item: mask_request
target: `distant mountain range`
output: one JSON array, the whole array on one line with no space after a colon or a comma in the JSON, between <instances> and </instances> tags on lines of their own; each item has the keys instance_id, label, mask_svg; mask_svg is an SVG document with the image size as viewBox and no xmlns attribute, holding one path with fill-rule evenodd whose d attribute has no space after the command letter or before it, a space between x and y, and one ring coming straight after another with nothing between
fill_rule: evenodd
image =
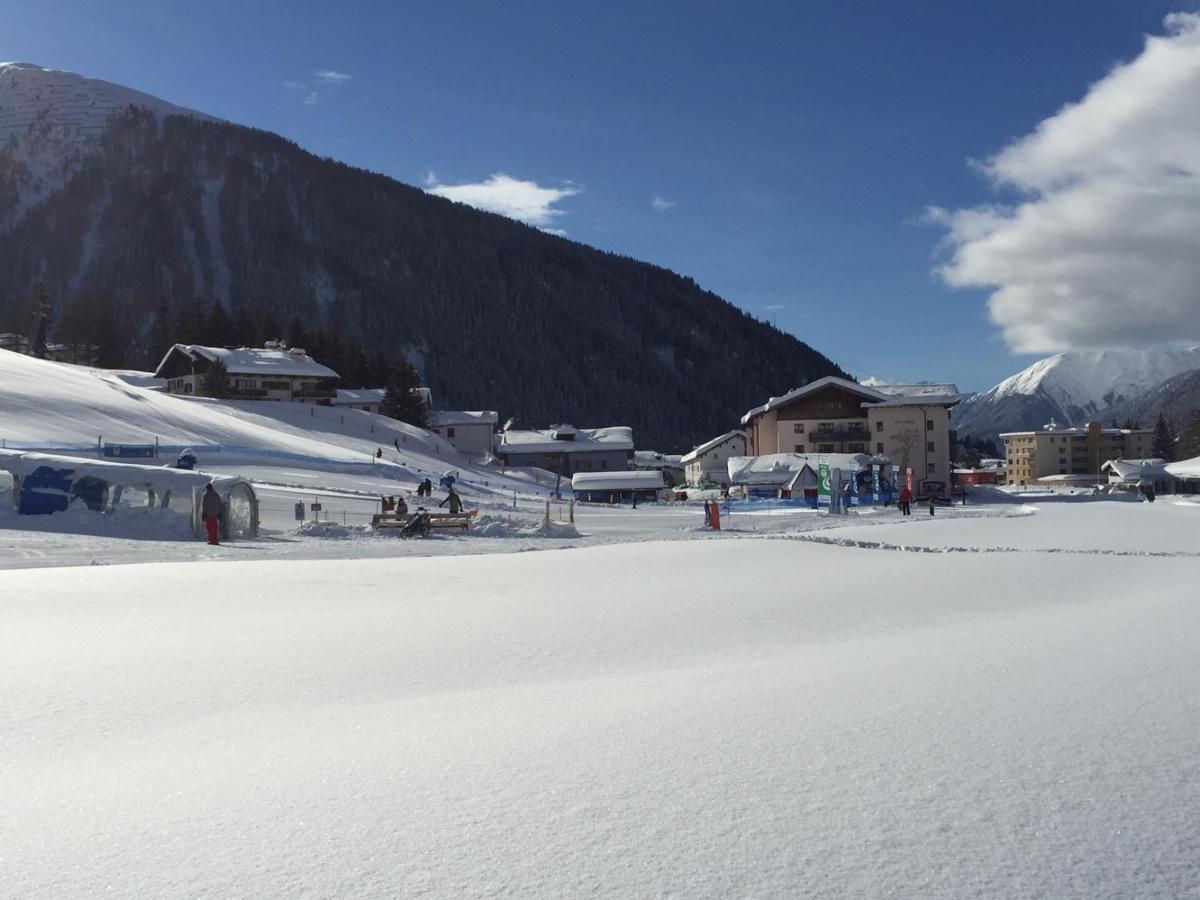
<instances>
[{"instance_id":1,"label":"distant mountain range","mask_svg":"<svg viewBox=\"0 0 1200 900\"><path fill-rule=\"evenodd\" d=\"M952 423L960 435L993 440L1002 432L1038 429L1052 419L1060 425L1080 425L1093 419L1105 422L1135 420L1150 428L1159 412L1165 412L1174 421L1180 421L1195 407L1200 391L1200 347L1176 351L1147 351L1117 350L1065 352L1043 359L985 391L972 396L953 411Z\"/></svg>"},{"instance_id":2,"label":"distant mountain range","mask_svg":"<svg viewBox=\"0 0 1200 900\"><path fill-rule=\"evenodd\" d=\"M314 156L273 134L225 123L117 85L26 64L0 64L0 331L29 331L39 288L55 310L56 339L94 342L117 367L152 368L172 341L203 341L198 324L219 303L220 320L236 323L231 341L305 333L307 342L363 354L404 356L416 365L443 408L494 409L528 427L566 421L583 426L632 425L640 447L680 451L733 427L742 413L767 397L842 370L825 356L669 270L605 252L440 198L388 178Z\"/></svg>"}]
</instances>

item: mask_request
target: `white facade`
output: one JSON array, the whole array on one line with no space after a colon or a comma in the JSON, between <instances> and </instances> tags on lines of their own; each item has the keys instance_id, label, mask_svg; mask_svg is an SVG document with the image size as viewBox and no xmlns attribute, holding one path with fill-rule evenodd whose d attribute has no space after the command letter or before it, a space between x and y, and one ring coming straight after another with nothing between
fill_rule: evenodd
<instances>
[{"instance_id":1,"label":"white facade","mask_svg":"<svg viewBox=\"0 0 1200 900\"><path fill-rule=\"evenodd\" d=\"M730 458L746 456L746 436L744 431L734 430L709 441L697 447L682 457L686 484L693 487L707 482L727 488L730 484L727 462Z\"/></svg>"},{"instance_id":2,"label":"white facade","mask_svg":"<svg viewBox=\"0 0 1200 900\"><path fill-rule=\"evenodd\" d=\"M436 410L429 413L428 430L446 440L460 453L473 458L484 458L492 453L494 436L498 419L498 413L494 411L458 411Z\"/></svg>"}]
</instances>

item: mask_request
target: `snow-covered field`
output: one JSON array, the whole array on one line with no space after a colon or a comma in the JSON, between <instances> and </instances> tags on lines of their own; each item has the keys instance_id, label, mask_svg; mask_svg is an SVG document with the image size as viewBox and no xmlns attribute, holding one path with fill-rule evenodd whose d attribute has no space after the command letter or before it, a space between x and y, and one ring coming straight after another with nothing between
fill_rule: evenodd
<instances>
[{"instance_id":1,"label":"snow-covered field","mask_svg":"<svg viewBox=\"0 0 1200 900\"><path fill-rule=\"evenodd\" d=\"M1045 501L949 509L903 521L892 510L838 521L803 510L734 514L720 536L701 532L696 507L580 508L577 537L450 537L418 541L303 535L225 547L92 536L98 563L154 559L168 545L209 561L7 570L0 610L0 896L443 896L1200 897L1200 504ZM68 536L7 530L44 547L70 548ZM999 552L902 552L891 547L1003 549ZM543 546L554 552L495 553Z\"/></svg>"}]
</instances>

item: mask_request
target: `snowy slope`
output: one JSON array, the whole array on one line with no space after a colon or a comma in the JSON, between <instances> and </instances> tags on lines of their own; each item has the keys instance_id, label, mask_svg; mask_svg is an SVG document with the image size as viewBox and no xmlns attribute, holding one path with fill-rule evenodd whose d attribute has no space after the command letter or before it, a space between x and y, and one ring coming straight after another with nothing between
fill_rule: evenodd
<instances>
[{"instance_id":1,"label":"snowy slope","mask_svg":"<svg viewBox=\"0 0 1200 900\"><path fill-rule=\"evenodd\" d=\"M186 115L207 119L212 117L165 102L145 93L104 81L26 63L0 62L0 149L5 149L22 169L17 180L19 200L16 208L8 211L0 210L0 225L10 224L31 206L64 183L64 176L99 137L109 119L132 106L148 109L159 116Z\"/></svg>"},{"instance_id":2,"label":"snowy slope","mask_svg":"<svg viewBox=\"0 0 1200 900\"><path fill-rule=\"evenodd\" d=\"M1079 425L1090 419L1101 418L1113 407L1133 401L1180 373L1200 369L1200 347L1176 351L1105 350L1065 352L1040 360L985 392L973 396L954 411L954 424L960 433L991 437L1002 431L1036 429L1053 417L1060 425Z\"/></svg>"},{"instance_id":3,"label":"snowy slope","mask_svg":"<svg viewBox=\"0 0 1200 900\"><path fill-rule=\"evenodd\" d=\"M206 469L246 472L262 480L280 480L270 470L306 470L311 474L288 472L287 483L305 482L320 485L337 480L330 473L366 470L381 479L415 483L426 474L457 468L465 474L484 471L467 464L447 442L427 431L364 411L288 403L223 401L170 395L128 383L137 375L50 362L0 350L0 439L8 448L88 450L98 443L160 444L166 452L186 446L198 449ZM377 448L387 452L378 464L373 460ZM487 481L499 480L494 470L487 470Z\"/></svg>"}]
</instances>

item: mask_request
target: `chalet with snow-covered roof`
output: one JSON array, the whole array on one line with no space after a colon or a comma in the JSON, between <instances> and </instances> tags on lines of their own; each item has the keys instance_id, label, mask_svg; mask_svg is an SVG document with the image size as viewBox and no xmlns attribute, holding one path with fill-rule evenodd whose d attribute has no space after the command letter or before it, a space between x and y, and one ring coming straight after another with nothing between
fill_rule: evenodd
<instances>
[{"instance_id":1,"label":"chalet with snow-covered roof","mask_svg":"<svg viewBox=\"0 0 1200 900\"><path fill-rule=\"evenodd\" d=\"M731 457L741 457L746 455L746 432L739 430L733 430L710 440L698 446L681 458L686 482L689 486L697 487L706 483L726 487L730 485L727 462Z\"/></svg>"},{"instance_id":2,"label":"chalet with snow-covered roof","mask_svg":"<svg viewBox=\"0 0 1200 900\"><path fill-rule=\"evenodd\" d=\"M634 443L632 429L627 427L614 427L591 429L578 428L568 425L557 425L545 430L505 430L495 436L494 454L503 465L508 467L533 466L570 477L579 472L608 471L622 471L630 469L634 455Z\"/></svg>"},{"instance_id":3,"label":"chalet with snow-covered roof","mask_svg":"<svg viewBox=\"0 0 1200 900\"><path fill-rule=\"evenodd\" d=\"M445 439L459 452L473 458L487 457L493 450L493 440L498 421L498 413L494 411L472 411L432 410L428 417L428 430Z\"/></svg>"},{"instance_id":4,"label":"chalet with snow-covered roof","mask_svg":"<svg viewBox=\"0 0 1200 900\"><path fill-rule=\"evenodd\" d=\"M210 395L213 374L223 367L224 395L230 399L294 401L329 405L336 399L338 374L313 360L302 348L288 348L279 342L269 342L262 348L238 348L175 344L165 355L154 373L156 377L165 379L167 393L196 396Z\"/></svg>"},{"instance_id":5,"label":"chalet with snow-covered roof","mask_svg":"<svg viewBox=\"0 0 1200 900\"><path fill-rule=\"evenodd\" d=\"M751 456L785 453L857 453L885 457L902 469L912 468L915 493L948 496L951 484L951 433L949 425L950 409L960 402L959 392L954 384L864 385L829 375L748 411L742 419L747 435L747 454Z\"/></svg>"}]
</instances>

